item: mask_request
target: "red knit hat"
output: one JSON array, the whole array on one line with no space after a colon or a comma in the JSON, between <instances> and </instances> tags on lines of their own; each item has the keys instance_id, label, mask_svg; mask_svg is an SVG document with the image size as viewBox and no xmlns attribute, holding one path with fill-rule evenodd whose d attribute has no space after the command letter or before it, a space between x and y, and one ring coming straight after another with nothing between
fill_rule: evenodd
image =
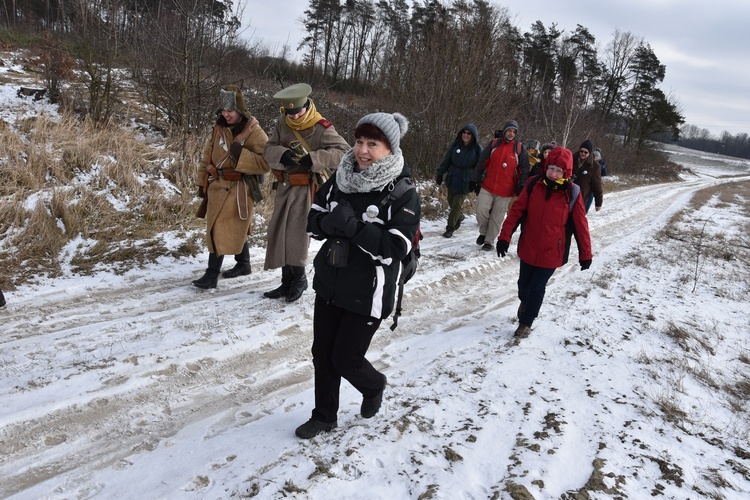
<instances>
[{"instance_id":1,"label":"red knit hat","mask_svg":"<svg viewBox=\"0 0 750 500\"><path fill-rule=\"evenodd\" d=\"M573 172L572 169L573 162L572 161L572 152L566 148L558 146L551 150L547 158L547 165L553 165L562 168L564 173L563 178L570 178Z\"/></svg>"}]
</instances>

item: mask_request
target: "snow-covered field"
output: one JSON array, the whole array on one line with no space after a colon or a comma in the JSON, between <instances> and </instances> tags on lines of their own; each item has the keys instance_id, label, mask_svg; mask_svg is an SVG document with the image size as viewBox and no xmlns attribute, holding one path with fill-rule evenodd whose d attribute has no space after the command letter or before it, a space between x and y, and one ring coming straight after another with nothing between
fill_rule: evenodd
<instances>
[{"instance_id":1,"label":"snow-covered field","mask_svg":"<svg viewBox=\"0 0 750 500\"><path fill-rule=\"evenodd\" d=\"M504 259L478 249L476 222L470 217L451 240L440 237L446 221L425 221L422 266L407 287L400 326L393 333L385 320L367 356L389 376L384 408L373 420L358 416L360 395L344 382L338 429L305 442L295 438L294 429L308 418L313 405L311 356L313 291L294 304L262 298L262 292L277 286L279 271L262 271L264 248L252 248L253 275L219 282L218 289L205 292L189 285L204 270L204 259L167 261L120 275L71 276L29 284L6 294L9 304L0 311L0 497L21 498L446 498L575 498L643 498L658 494L670 498L747 498L750 493L750 429L747 402L750 386L748 250L731 246L735 238L746 238L749 216L747 198L728 203L715 199L676 224L683 238L658 236L674 215L686 208L694 192L709 186L732 186L750 179L749 163L670 147L672 159L692 168L682 182L606 194L603 210L589 214L595 253L592 269L581 273L575 260L555 273L531 337L511 348L507 345L515 328L517 261L514 250ZM724 245L735 258L716 259L707 250ZM703 231L702 251L687 236Z\"/></svg>"}]
</instances>

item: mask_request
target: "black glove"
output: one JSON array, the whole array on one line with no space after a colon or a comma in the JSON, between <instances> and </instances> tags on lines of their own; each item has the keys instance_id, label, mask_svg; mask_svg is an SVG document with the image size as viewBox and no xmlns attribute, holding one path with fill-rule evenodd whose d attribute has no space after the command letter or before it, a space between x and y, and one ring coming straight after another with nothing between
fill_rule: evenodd
<instances>
[{"instance_id":1,"label":"black glove","mask_svg":"<svg viewBox=\"0 0 750 500\"><path fill-rule=\"evenodd\" d=\"M579 264L580 262L581 271L588 270L590 267L592 263L592 260L590 259L588 260L580 261Z\"/></svg>"},{"instance_id":2,"label":"black glove","mask_svg":"<svg viewBox=\"0 0 750 500\"><path fill-rule=\"evenodd\" d=\"M443 180L443 175L441 174L437 174L435 178L436 183L439 187L442 184Z\"/></svg>"},{"instance_id":3,"label":"black glove","mask_svg":"<svg viewBox=\"0 0 750 500\"><path fill-rule=\"evenodd\" d=\"M281 157L279 161L280 163L286 167L294 167L296 164L293 158L291 150L286 150Z\"/></svg>"},{"instance_id":4,"label":"black glove","mask_svg":"<svg viewBox=\"0 0 750 500\"><path fill-rule=\"evenodd\" d=\"M505 257L506 253L508 252L509 246L509 242L502 240L498 240L496 247L498 257Z\"/></svg>"},{"instance_id":5,"label":"black glove","mask_svg":"<svg viewBox=\"0 0 750 500\"><path fill-rule=\"evenodd\" d=\"M342 236L350 239L354 237L363 223L358 220L354 211L348 201L342 199L338 204L329 214L320 220L320 227L323 232L331 236Z\"/></svg>"},{"instance_id":6,"label":"black glove","mask_svg":"<svg viewBox=\"0 0 750 500\"><path fill-rule=\"evenodd\" d=\"M472 191L477 195L478 195L481 189L481 184L477 184L476 182L472 181L469 182L469 187L470 191Z\"/></svg>"},{"instance_id":7,"label":"black glove","mask_svg":"<svg viewBox=\"0 0 750 500\"><path fill-rule=\"evenodd\" d=\"M206 195L203 189L203 186L197 186L197 196L201 198L205 198L206 196Z\"/></svg>"},{"instance_id":8,"label":"black glove","mask_svg":"<svg viewBox=\"0 0 750 500\"><path fill-rule=\"evenodd\" d=\"M237 142L233 142L230 147L229 150L230 155L231 155L235 162L237 162L239 158L243 148L243 145Z\"/></svg>"},{"instance_id":9,"label":"black glove","mask_svg":"<svg viewBox=\"0 0 750 500\"><path fill-rule=\"evenodd\" d=\"M300 165L307 168L311 168L313 163L309 153L299 159L299 165Z\"/></svg>"}]
</instances>

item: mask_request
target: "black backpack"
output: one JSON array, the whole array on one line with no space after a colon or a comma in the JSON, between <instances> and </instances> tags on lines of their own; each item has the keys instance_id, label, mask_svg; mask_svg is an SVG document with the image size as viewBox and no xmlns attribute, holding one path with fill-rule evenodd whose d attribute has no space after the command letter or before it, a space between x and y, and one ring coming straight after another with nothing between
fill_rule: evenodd
<instances>
[{"instance_id":1,"label":"black backpack","mask_svg":"<svg viewBox=\"0 0 750 500\"><path fill-rule=\"evenodd\" d=\"M418 262L421 255L420 246L420 242L423 238L420 224L412 244L411 250L402 260L402 271L398 283L398 295L391 330L393 331L397 326L398 318L401 314L401 308L404 284L410 280L416 272L418 267ZM411 178L403 177L397 181L393 188L380 200L379 204L380 208L388 203L393 203L410 190L415 188Z\"/></svg>"}]
</instances>

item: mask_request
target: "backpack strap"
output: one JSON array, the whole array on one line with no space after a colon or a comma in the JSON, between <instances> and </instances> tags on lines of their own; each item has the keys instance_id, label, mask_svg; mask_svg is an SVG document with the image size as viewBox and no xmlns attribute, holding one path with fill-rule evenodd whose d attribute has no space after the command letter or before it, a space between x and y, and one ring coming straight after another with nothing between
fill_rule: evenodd
<instances>
[{"instance_id":1,"label":"backpack strap","mask_svg":"<svg viewBox=\"0 0 750 500\"><path fill-rule=\"evenodd\" d=\"M383 206L390 202L391 203L399 199L407 192L411 189L415 189L412 179L408 177L403 177L396 182L396 183L386 196L381 199L379 206ZM398 289L394 315L393 316L393 323L390 328L392 332L395 330L398 324L398 319L401 314L402 306L402 301L404 285L404 273L402 272L398 281Z\"/></svg>"}]
</instances>

